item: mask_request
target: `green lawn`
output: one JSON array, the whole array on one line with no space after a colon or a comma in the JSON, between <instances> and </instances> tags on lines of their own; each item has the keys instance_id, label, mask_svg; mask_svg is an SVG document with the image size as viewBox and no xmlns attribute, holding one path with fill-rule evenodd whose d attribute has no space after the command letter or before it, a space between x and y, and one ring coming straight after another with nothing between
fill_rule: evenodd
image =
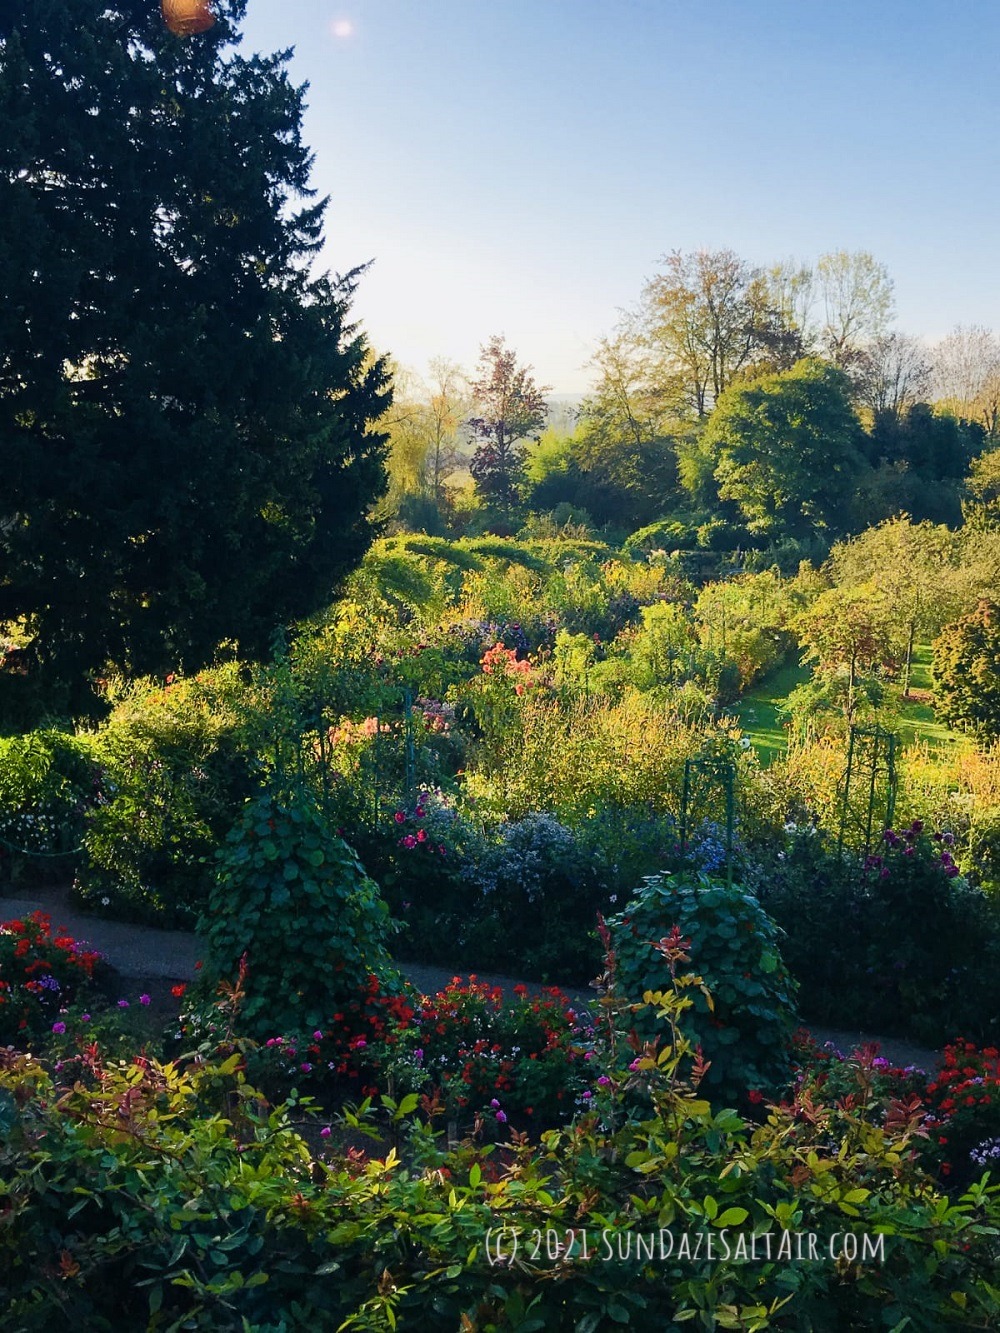
<instances>
[{"instance_id":1,"label":"green lawn","mask_svg":"<svg viewBox=\"0 0 1000 1333\"><path fill-rule=\"evenodd\" d=\"M787 738L779 708L791 691L809 679L810 669L799 664L797 660L792 660L762 680L742 698L733 710L745 733L752 741L764 766L785 750Z\"/></svg>"},{"instance_id":2,"label":"green lawn","mask_svg":"<svg viewBox=\"0 0 1000 1333\"><path fill-rule=\"evenodd\" d=\"M753 743L764 766L786 749L787 735L778 709L792 690L809 679L809 669L793 660L762 680L738 702L732 711ZM901 706L898 733L903 746L924 742L932 746L950 745L960 741L963 737L935 718L934 711L929 703L910 700ZM929 691L931 687L931 647L927 643L915 647L910 686L916 691Z\"/></svg>"}]
</instances>

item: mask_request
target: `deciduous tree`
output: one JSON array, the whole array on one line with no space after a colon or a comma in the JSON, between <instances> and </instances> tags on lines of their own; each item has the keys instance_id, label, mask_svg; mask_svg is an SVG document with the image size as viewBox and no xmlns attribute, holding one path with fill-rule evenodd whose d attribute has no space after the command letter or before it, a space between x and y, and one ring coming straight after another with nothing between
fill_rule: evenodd
<instances>
[{"instance_id":1,"label":"deciduous tree","mask_svg":"<svg viewBox=\"0 0 1000 1333\"><path fill-rule=\"evenodd\" d=\"M752 532L768 537L806 537L818 530L834 533L846 527L848 503L862 464L859 447L862 432L849 400L846 377L832 366L814 359L804 359L790 371L766 376L751 383L733 385L720 400L706 428L703 443L716 460L715 471L722 498L736 502Z\"/></svg>"},{"instance_id":2,"label":"deciduous tree","mask_svg":"<svg viewBox=\"0 0 1000 1333\"><path fill-rule=\"evenodd\" d=\"M469 386L480 413L469 420L470 427L481 442L474 452L470 469L480 495L504 520L509 520L520 502L525 460L525 441L541 427L547 414L545 396L550 386L537 387L530 366L518 366L515 352L507 347L502 336L494 336L482 347L477 376Z\"/></svg>"}]
</instances>

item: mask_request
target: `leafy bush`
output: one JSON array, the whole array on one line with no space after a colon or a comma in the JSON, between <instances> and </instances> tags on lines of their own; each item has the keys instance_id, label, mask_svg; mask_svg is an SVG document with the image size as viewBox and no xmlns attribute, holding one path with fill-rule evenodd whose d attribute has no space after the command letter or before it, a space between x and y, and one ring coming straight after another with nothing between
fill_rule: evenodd
<instances>
[{"instance_id":1,"label":"leafy bush","mask_svg":"<svg viewBox=\"0 0 1000 1333\"><path fill-rule=\"evenodd\" d=\"M669 969L658 943L674 925L690 942L691 961L713 998L699 992L682 1025L687 1036L699 1045L710 1064L705 1083L715 1099L734 1105L751 1089L770 1090L779 1087L788 1076L787 1042L795 1026L795 986L779 951L779 931L752 894L699 875L647 876L623 912L608 921L621 991L634 1001L669 986ZM657 1034L656 1022L649 1015L639 1016L639 1031L651 1037Z\"/></svg>"},{"instance_id":2,"label":"leafy bush","mask_svg":"<svg viewBox=\"0 0 1000 1333\"><path fill-rule=\"evenodd\" d=\"M793 974L800 980L802 1009L812 1021L846 1023L938 1043L964 1031L984 1039L1000 1027L1000 997L995 962L1000 953L1000 919L996 906L962 879L954 862L951 834L928 835L918 820L903 832L886 831L880 851L864 860L851 853L841 853L819 833L790 826L787 847L776 859L759 862L750 879L766 908L786 933L784 953Z\"/></svg>"},{"instance_id":3,"label":"leafy bush","mask_svg":"<svg viewBox=\"0 0 1000 1333\"><path fill-rule=\"evenodd\" d=\"M969 728L987 737L1000 737L1000 604L984 599L974 611L944 629L934 644L933 676L936 702L939 713L950 724Z\"/></svg>"},{"instance_id":4,"label":"leafy bush","mask_svg":"<svg viewBox=\"0 0 1000 1333\"><path fill-rule=\"evenodd\" d=\"M670 1059L658 1068L648 1116L608 1130L597 1111L535 1146L523 1141L498 1152L474 1143L444 1152L415 1127L403 1169L395 1152L376 1155L311 1133L312 1150L291 1124L289 1107L270 1109L241 1075L239 1054L180 1069L141 1057L129 1064L103 1065L97 1052L70 1088L31 1057L0 1052L0 1177L9 1206L0 1235L0 1309L9 1328L60 1328L69 1318L82 1327L182 1327L207 1330L395 1327L404 1333L463 1326L573 1333L622 1326L640 1329L762 1327L812 1333L876 1327L887 1317L919 1333L950 1327L992 1328L1000 1317L995 1277L1000 1186L982 1184L949 1201L917 1166L918 1125L904 1112L875 1125L865 1109L835 1108L816 1096L775 1107L760 1127L711 1108Z\"/></svg>"},{"instance_id":5,"label":"leafy bush","mask_svg":"<svg viewBox=\"0 0 1000 1333\"><path fill-rule=\"evenodd\" d=\"M31 1043L42 1040L59 1025L59 1014L78 997L94 991L96 982L106 970L99 952L85 949L63 931L52 934L50 916L41 912L34 912L25 918L0 922L0 1045L9 1044L26 1049Z\"/></svg>"},{"instance_id":6,"label":"leafy bush","mask_svg":"<svg viewBox=\"0 0 1000 1333\"><path fill-rule=\"evenodd\" d=\"M0 863L11 880L39 880L56 875L65 876L77 860L87 812L104 801L104 780L91 739L56 730L41 730L18 736L0 738Z\"/></svg>"},{"instance_id":7,"label":"leafy bush","mask_svg":"<svg viewBox=\"0 0 1000 1333\"><path fill-rule=\"evenodd\" d=\"M265 790L250 801L220 852L217 879L210 894L201 929L207 944L206 981L236 977L243 955L247 961L246 998L241 1018L250 1034L267 1036L278 1030L316 1029L345 1001L362 990L373 972L389 990L399 982L386 948L390 935L389 912L376 886L367 876L352 849L330 830L311 796L302 788Z\"/></svg>"},{"instance_id":8,"label":"leafy bush","mask_svg":"<svg viewBox=\"0 0 1000 1333\"><path fill-rule=\"evenodd\" d=\"M172 680L162 687L147 681L136 684L119 703L98 736L97 745L105 770L109 801L92 812L84 841L85 858L75 888L77 901L88 909L155 924L191 927L205 904L212 878L212 857L252 788L259 765L254 752L258 716L265 712L265 692L246 683L242 665L232 662L189 679Z\"/></svg>"}]
</instances>

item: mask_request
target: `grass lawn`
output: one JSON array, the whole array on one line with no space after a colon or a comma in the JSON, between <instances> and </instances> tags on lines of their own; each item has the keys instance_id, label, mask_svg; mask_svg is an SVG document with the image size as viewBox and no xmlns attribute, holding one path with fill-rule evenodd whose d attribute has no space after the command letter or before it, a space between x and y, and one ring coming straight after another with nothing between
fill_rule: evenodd
<instances>
[{"instance_id":1,"label":"grass lawn","mask_svg":"<svg viewBox=\"0 0 1000 1333\"><path fill-rule=\"evenodd\" d=\"M733 710L745 733L752 741L762 764L766 766L775 757L783 753L786 747L787 737L779 708L791 691L808 680L810 675L810 669L799 664L797 660L792 660L762 680L742 698Z\"/></svg>"},{"instance_id":2,"label":"grass lawn","mask_svg":"<svg viewBox=\"0 0 1000 1333\"><path fill-rule=\"evenodd\" d=\"M787 736L779 709L790 692L809 678L809 668L793 660L762 680L742 698L732 711L753 743L764 767L786 750ZM898 732L902 746L925 743L933 747L957 744L964 737L936 719L932 705L924 700L909 700L901 706ZM910 684L914 691L925 694L931 690L931 647L927 644L915 645Z\"/></svg>"}]
</instances>

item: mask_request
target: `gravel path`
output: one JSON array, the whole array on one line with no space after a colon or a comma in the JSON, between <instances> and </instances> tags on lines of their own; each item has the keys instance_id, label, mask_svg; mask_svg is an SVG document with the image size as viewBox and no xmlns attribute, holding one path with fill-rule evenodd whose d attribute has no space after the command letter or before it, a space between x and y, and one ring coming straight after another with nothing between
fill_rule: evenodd
<instances>
[{"instance_id":1,"label":"gravel path","mask_svg":"<svg viewBox=\"0 0 1000 1333\"><path fill-rule=\"evenodd\" d=\"M167 1004L170 984L195 978L195 965L204 951L196 934L129 924L79 914L68 905L68 889L47 886L18 897L0 897L0 921L14 919L39 909L52 915L53 925L63 927L76 939L103 953L125 982L141 982L154 999ZM864 1044L877 1043L884 1057L901 1066L913 1065L929 1071L939 1066L941 1054L908 1041L859 1032L812 1027L811 1032L820 1045L828 1042L845 1054ZM444 989L457 973L438 967L403 962L400 970L425 995ZM476 974L476 979L511 993L519 980L495 974ZM575 1006L582 1009L594 997L593 990L562 988ZM530 994L542 991L540 984L526 982Z\"/></svg>"}]
</instances>

